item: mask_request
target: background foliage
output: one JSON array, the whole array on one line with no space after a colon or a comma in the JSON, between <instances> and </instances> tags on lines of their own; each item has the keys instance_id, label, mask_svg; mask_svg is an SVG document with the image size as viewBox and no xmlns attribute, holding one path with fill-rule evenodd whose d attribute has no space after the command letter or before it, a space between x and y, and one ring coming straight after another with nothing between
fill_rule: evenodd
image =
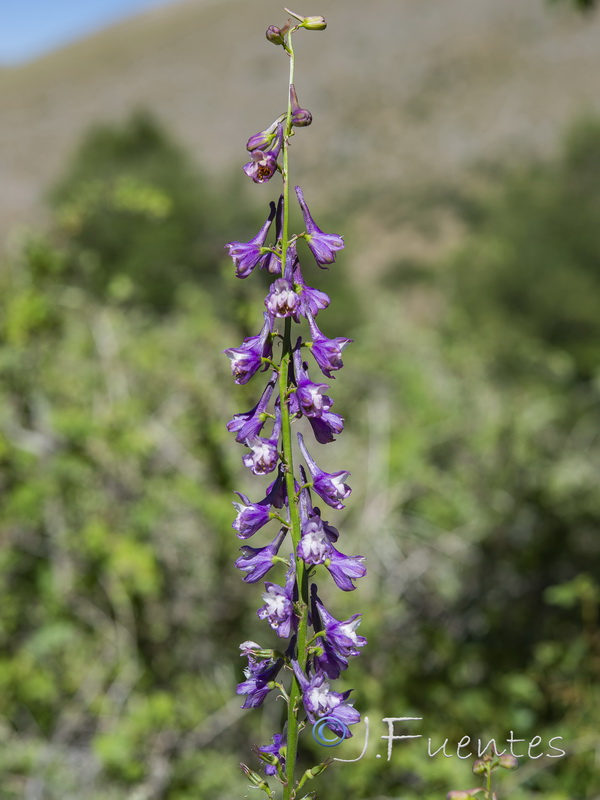
<instances>
[{"instance_id":1,"label":"background foliage","mask_svg":"<svg viewBox=\"0 0 600 800\"><path fill-rule=\"evenodd\" d=\"M233 487L244 489L239 454L223 427L233 413L247 408L254 391L234 390L222 350L254 331L262 289L234 281L222 242L253 235L265 209L250 211L237 182L213 185L190 169L188 158L153 119L139 113L123 126L93 130L50 195L54 220L48 232L32 232L0 274L0 482L0 602L0 781L4 799L229 800L246 792L236 766L279 725L280 707L242 713L233 689L241 676L238 642L268 636L255 615L261 588L243 586L232 565L239 544L231 529ZM363 611L369 646L348 675L358 708L372 720L371 744L361 762L333 767L321 780L322 797L441 798L450 789L474 786L467 761L427 757L426 737L456 745L463 735L504 740L511 730L521 739L564 737L566 758L527 761L499 787L501 797L588 800L598 795L599 558L600 395L598 308L600 297L600 123L589 119L574 128L554 160L495 172L476 189L453 197L452 209L466 231L452 255L412 266L410 282L401 273L358 293L341 259L322 283L335 299L324 332L356 338L336 387L336 406L347 419L347 433L320 457L325 469L341 462L353 472L354 494L342 524L347 551L367 554L370 573L356 593L335 600L337 615ZM396 745L391 762L377 758L384 716L419 716L425 739ZM437 310L434 325L409 311L417 294ZM361 751L357 740L334 754L349 759ZM323 756L309 740L303 758Z\"/></svg>"}]
</instances>

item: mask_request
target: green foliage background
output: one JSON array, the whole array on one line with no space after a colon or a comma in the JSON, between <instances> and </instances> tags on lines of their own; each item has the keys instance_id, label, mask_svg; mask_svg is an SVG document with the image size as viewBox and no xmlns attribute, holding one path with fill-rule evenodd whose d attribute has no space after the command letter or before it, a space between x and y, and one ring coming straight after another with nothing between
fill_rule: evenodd
<instances>
[{"instance_id":1,"label":"green foliage background","mask_svg":"<svg viewBox=\"0 0 600 800\"><path fill-rule=\"evenodd\" d=\"M155 121L140 112L123 126L92 131L51 196L52 229L31 234L1 270L0 349L0 601L0 782L3 798L173 800L242 798L247 791L237 765L252 758L251 745L265 743L280 724L280 705L243 713L234 691L242 673L237 644L248 638L267 643L271 635L255 616L261 588L243 585L233 566L239 544L231 528L233 488L260 494L241 470L239 450L223 427L232 414L251 406L256 386L234 388L222 350L255 332L264 288L259 281L235 282L222 242L252 236L263 215L233 179L216 187L193 171L186 156ZM427 756L426 738L437 748L448 737L450 753L463 736L530 739L563 737L566 758L527 760L498 786L500 797L592 800L600 783L597 678L600 665L599 603L600 331L600 123L588 120L573 129L555 160L496 172L484 188L454 196L452 210L466 229L461 246L438 262L413 264L409 283L401 273L358 293L342 256L327 276L306 270L308 280L333 294L332 310L322 318L325 333L356 338L335 387L336 405L348 428L337 444L318 453L325 469L342 464L353 472L354 495L341 522L345 551L368 556L369 574L355 594L343 595L325 584L323 596L338 618L362 610L369 647L339 684L354 689L356 705L371 721L371 742L362 761L334 766L319 779L322 798L443 798L448 790L475 786L467 760ZM376 758L388 716L417 716L424 739L396 744L391 761ZM406 312L417 292L439 310L434 326ZM306 735L302 757L308 766L324 754ZM360 753L362 733L334 753L349 759Z\"/></svg>"}]
</instances>

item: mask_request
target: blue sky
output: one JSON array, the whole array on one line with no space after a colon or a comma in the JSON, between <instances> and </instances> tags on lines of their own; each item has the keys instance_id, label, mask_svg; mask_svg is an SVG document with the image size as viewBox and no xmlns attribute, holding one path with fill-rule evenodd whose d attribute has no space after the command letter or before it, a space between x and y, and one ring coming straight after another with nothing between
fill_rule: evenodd
<instances>
[{"instance_id":1,"label":"blue sky","mask_svg":"<svg viewBox=\"0 0 600 800\"><path fill-rule=\"evenodd\" d=\"M111 23L145 9L164 4L174 0L0 0L0 64L12 64L21 63L90 33Z\"/></svg>"}]
</instances>

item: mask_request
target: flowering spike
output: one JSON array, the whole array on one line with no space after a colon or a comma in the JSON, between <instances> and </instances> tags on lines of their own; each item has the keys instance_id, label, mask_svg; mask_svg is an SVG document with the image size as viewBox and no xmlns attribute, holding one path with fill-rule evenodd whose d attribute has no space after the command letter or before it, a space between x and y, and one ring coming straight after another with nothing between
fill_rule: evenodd
<instances>
[{"instance_id":1,"label":"flowering spike","mask_svg":"<svg viewBox=\"0 0 600 800\"><path fill-rule=\"evenodd\" d=\"M314 587L309 596L309 576L329 573L337 589L352 592L356 580L366 573L363 556L348 556L336 549L340 535L313 504L310 489L332 508L342 509L352 489L345 483L349 471L327 473L319 468L307 449L301 434L297 438L306 464L295 471L291 429L292 418L306 417L318 443L330 443L344 428L344 419L333 410L328 384L311 379L302 346L311 351L321 371L328 378L343 366L342 352L351 339L339 337L329 340L318 328L314 318L331 304L329 296L304 282L296 242L304 237L319 267L327 269L345 243L340 235L324 233L315 223L299 186L296 190L306 230L291 236L288 229L290 215L289 142L295 128L305 128L313 121L310 112L300 106L293 81L294 61L293 34L300 29L323 30L326 24L321 16L304 17L289 11L294 20L288 19L283 27L269 26L265 35L269 42L283 47L289 56L290 72L286 97L288 111L246 142L251 159L243 170L256 183L266 183L279 171L284 185L276 204L271 202L269 215L259 232L248 242L230 242L227 247L239 278L247 278L257 267L274 276L265 301L264 323L259 334L245 339L240 347L225 349L236 384L246 384L260 370L273 370L256 403L248 412L235 414L226 427L246 449L241 461L256 476L277 473L264 498L255 503L238 491L233 526L239 540L252 538L273 519L278 523L278 534L267 544L256 548L244 543L235 564L246 583L257 583L273 569L274 577L265 583L257 616L271 627L281 649L267 649L250 640L239 647L248 660L244 681L237 686L237 693L245 696L243 708L257 708L275 688L287 705L287 719L282 733L274 733L271 743L254 749L267 776L276 776L283 786L282 800L298 797L303 784L324 770L330 759L308 770L297 780L294 774L303 714L312 724L318 721L344 739L351 736L349 728L361 718L348 699L351 692L336 693L328 683L347 669L350 657L358 655L367 641L356 633L361 614L339 621L323 605ZM272 792L259 774L244 765L244 770L251 783L273 798ZM311 340L304 342L292 330L304 318L308 321ZM289 689L278 675L284 666L293 672ZM273 342L275 337L282 341L275 361ZM285 540L289 560L278 555ZM274 420L270 434L263 431L268 420ZM266 243L275 219L275 238ZM280 563L288 565L284 578Z\"/></svg>"}]
</instances>

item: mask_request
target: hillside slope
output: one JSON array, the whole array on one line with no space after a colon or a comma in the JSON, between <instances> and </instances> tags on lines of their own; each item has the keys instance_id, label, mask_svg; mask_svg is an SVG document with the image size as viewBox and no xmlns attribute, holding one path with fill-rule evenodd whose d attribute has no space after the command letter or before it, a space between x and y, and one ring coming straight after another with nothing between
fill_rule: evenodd
<instances>
[{"instance_id":1,"label":"hillside slope","mask_svg":"<svg viewBox=\"0 0 600 800\"><path fill-rule=\"evenodd\" d=\"M366 11L364 0L321 0L311 9L327 16L328 31L297 36L298 73L297 84L301 103L311 109L315 120L311 133L294 140L295 165L308 189L329 185L334 172L336 187L346 190L368 185L385 186L451 177L479 160L531 151L543 153L552 148L567 122L579 112L600 111L600 19L550 7L541 0L371 0ZM135 107L153 108L204 166L214 172L243 163L245 139L280 113L285 102L286 60L282 51L266 43L261 33L270 23L284 23L281 3L267 0L190 0L143 14L26 65L0 71L0 172L3 190L0 200L0 233L5 233L10 225L32 219L40 204L40 192L58 173L83 130L96 120L119 118Z\"/></svg>"}]
</instances>

